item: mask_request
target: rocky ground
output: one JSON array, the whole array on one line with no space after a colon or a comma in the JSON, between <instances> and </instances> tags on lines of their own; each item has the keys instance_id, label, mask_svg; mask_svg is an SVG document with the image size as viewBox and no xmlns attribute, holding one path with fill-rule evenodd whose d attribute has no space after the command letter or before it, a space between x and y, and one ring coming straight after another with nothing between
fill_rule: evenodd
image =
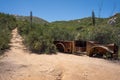
<instances>
[{"instance_id":1,"label":"rocky ground","mask_svg":"<svg viewBox=\"0 0 120 80\"><path fill-rule=\"evenodd\" d=\"M14 29L12 32L13 37L12 37L10 45L11 45L11 47L4 55L0 57L0 80L120 80L120 64L119 62L115 63L114 62L102 59L95 58L91 58L87 56L79 56L68 54L59 53L55 55L48 55L44 54L40 55L29 52L25 47L22 42L22 39L20 35L18 34L17 29Z\"/></svg>"}]
</instances>

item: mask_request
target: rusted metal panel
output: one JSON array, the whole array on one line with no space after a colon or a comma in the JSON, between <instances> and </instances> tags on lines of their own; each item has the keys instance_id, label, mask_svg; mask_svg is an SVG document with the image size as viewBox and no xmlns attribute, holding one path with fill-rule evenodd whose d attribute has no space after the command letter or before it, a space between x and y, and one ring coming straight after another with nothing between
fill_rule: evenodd
<instances>
[{"instance_id":1,"label":"rusted metal panel","mask_svg":"<svg viewBox=\"0 0 120 80\"><path fill-rule=\"evenodd\" d=\"M86 48L87 55L89 55L90 51L90 50L92 47L98 45L96 44L100 44L98 42L94 41L88 41L86 45L87 45Z\"/></svg>"},{"instance_id":2,"label":"rusted metal panel","mask_svg":"<svg viewBox=\"0 0 120 80\"><path fill-rule=\"evenodd\" d=\"M86 51L86 47L75 47L75 52L85 52Z\"/></svg>"},{"instance_id":3,"label":"rusted metal panel","mask_svg":"<svg viewBox=\"0 0 120 80\"><path fill-rule=\"evenodd\" d=\"M108 52L110 54L112 58L114 57L118 57L118 46L113 43L114 44L106 44L108 45L101 44L97 42L93 41L88 41L87 44L86 51L88 56L93 56L94 54L98 54L102 56L107 54Z\"/></svg>"},{"instance_id":4,"label":"rusted metal panel","mask_svg":"<svg viewBox=\"0 0 120 80\"><path fill-rule=\"evenodd\" d=\"M54 43L59 51L61 52L69 53L73 53L74 51L74 41L54 41ZM62 52L61 50L62 47L64 50ZM60 44L61 45L61 49L60 46ZM58 47L58 45L59 45L59 46Z\"/></svg>"},{"instance_id":5,"label":"rusted metal panel","mask_svg":"<svg viewBox=\"0 0 120 80\"><path fill-rule=\"evenodd\" d=\"M62 48L61 46L63 46L64 49L64 51L61 52L66 52L66 53L83 52L86 51L86 42L85 41L54 41L54 43L59 51L61 51L60 47ZM59 47L58 44L59 44ZM61 44L61 46L60 45ZM63 46L64 45L64 46Z\"/></svg>"},{"instance_id":6,"label":"rusted metal panel","mask_svg":"<svg viewBox=\"0 0 120 80\"><path fill-rule=\"evenodd\" d=\"M80 41L78 40L73 42L75 42L75 52L85 52L86 50L86 41Z\"/></svg>"}]
</instances>

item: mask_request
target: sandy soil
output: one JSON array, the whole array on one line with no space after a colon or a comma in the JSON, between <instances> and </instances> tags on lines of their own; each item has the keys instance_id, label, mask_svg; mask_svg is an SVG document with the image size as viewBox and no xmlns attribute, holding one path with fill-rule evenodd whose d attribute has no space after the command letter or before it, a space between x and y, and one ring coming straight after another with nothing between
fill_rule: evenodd
<instances>
[{"instance_id":1,"label":"sandy soil","mask_svg":"<svg viewBox=\"0 0 120 80\"><path fill-rule=\"evenodd\" d=\"M119 62L115 63L112 62L107 60L94 58L91 58L87 56L79 56L67 54L59 53L56 55L48 55L42 54L44 55L39 55L29 52L22 43L22 39L20 35L17 33L17 29L14 29L12 32L13 37L11 40L11 48L1 57L0 58L0 80L120 80L120 64Z\"/></svg>"}]
</instances>

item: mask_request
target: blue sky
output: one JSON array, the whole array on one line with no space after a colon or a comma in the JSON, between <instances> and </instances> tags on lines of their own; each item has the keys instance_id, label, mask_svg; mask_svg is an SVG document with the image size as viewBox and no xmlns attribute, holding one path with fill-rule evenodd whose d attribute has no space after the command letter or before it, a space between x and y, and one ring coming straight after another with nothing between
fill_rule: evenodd
<instances>
[{"instance_id":1,"label":"blue sky","mask_svg":"<svg viewBox=\"0 0 120 80\"><path fill-rule=\"evenodd\" d=\"M11 14L15 14L29 16L30 11L31 11L33 12L33 16L36 16L44 19L50 22L53 21L67 20L71 20L78 19L91 16L91 13L93 9L94 11L96 16L99 17L97 16L103 17L107 17L111 16L116 13L119 12L120 12L120 0L0 0L0 12L8 13Z\"/></svg>"}]
</instances>

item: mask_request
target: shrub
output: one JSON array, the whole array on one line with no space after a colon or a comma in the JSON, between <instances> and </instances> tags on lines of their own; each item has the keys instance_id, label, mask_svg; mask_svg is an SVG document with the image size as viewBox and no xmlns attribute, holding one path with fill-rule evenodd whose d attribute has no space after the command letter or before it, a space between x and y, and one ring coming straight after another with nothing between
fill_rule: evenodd
<instances>
[{"instance_id":1,"label":"shrub","mask_svg":"<svg viewBox=\"0 0 120 80\"><path fill-rule=\"evenodd\" d=\"M8 49L10 47L9 44L11 38L11 34L12 28L13 30L16 26L16 20L13 16L8 14L0 13L0 53L4 53L2 52L6 50L4 49Z\"/></svg>"},{"instance_id":2,"label":"shrub","mask_svg":"<svg viewBox=\"0 0 120 80\"><path fill-rule=\"evenodd\" d=\"M120 29L119 28L115 28L111 26L104 27L98 26L99 27L95 26L97 27L86 27L79 32L80 35L79 35L78 39L86 40L90 40L97 41L104 44L111 43L117 43L115 44L120 45L120 40L118 39L120 39L119 35L119 31Z\"/></svg>"},{"instance_id":3,"label":"shrub","mask_svg":"<svg viewBox=\"0 0 120 80\"><path fill-rule=\"evenodd\" d=\"M56 27L55 27L50 30L52 30L51 34L53 39L56 40L75 40L76 32L74 30L70 30L66 28Z\"/></svg>"},{"instance_id":4,"label":"shrub","mask_svg":"<svg viewBox=\"0 0 120 80\"><path fill-rule=\"evenodd\" d=\"M47 53L48 54L49 53L50 54L50 53L56 53L56 47L54 46L52 37L51 37L51 32L49 27L47 27L43 25L40 25L40 24L33 24L32 28L30 28L30 26L28 22L19 22L19 27L18 27L19 33L24 37L24 42L26 46L29 48L29 50L31 50L32 52L36 52L36 53ZM20 23L22 23L21 25ZM24 24L23 26L22 24Z\"/></svg>"},{"instance_id":5,"label":"shrub","mask_svg":"<svg viewBox=\"0 0 120 80\"><path fill-rule=\"evenodd\" d=\"M0 52L1 54L4 50L9 48L9 45L8 45L10 41L10 36L11 38L10 33L11 32L5 31L0 31Z\"/></svg>"}]
</instances>

